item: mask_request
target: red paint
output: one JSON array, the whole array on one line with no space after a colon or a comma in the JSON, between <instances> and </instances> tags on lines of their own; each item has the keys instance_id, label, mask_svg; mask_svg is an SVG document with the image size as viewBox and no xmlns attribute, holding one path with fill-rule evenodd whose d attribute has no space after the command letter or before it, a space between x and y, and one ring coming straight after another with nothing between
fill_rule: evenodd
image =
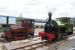
<instances>
[{"instance_id":1,"label":"red paint","mask_svg":"<svg viewBox=\"0 0 75 50\"><path fill-rule=\"evenodd\" d=\"M53 41L51 40L55 39L55 35L56 34L52 33L41 32L40 31L39 36L41 36L42 41L46 36L48 39L48 41Z\"/></svg>"}]
</instances>

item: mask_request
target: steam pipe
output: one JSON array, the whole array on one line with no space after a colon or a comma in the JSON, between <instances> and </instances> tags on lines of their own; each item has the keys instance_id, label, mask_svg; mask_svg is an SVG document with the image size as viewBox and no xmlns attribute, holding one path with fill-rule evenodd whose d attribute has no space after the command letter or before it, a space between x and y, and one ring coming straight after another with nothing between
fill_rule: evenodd
<instances>
[{"instance_id":1,"label":"steam pipe","mask_svg":"<svg viewBox=\"0 0 75 50\"><path fill-rule=\"evenodd\" d=\"M9 17L6 17L7 21L6 22L6 26L8 29L9 25Z\"/></svg>"}]
</instances>

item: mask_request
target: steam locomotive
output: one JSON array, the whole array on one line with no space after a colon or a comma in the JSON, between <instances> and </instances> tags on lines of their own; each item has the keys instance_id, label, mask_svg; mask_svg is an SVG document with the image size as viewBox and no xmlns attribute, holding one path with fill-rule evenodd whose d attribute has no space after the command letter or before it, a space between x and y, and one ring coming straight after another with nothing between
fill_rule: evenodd
<instances>
[{"instance_id":1,"label":"steam locomotive","mask_svg":"<svg viewBox=\"0 0 75 50\"><path fill-rule=\"evenodd\" d=\"M34 26L34 20L30 19L24 19L20 20L21 22L18 26L16 25L15 27L11 27L9 24L9 17L7 17L7 22L6 27L4 33L4 35L2 36L5 40L6 41L13 41L26 39L29 38L27 39L32 38L34 37L34 28L33 30Z\"/></svg>"},{"instance_id":2,"label":"steam locomotive","mask_svg":"<svg viewBox=\"0 0 75 50\"><path fill-rule=\"evenodd\" d=\"M55 20L51 20L52 13L50 12L48 13L49 17L45 25L44 30L43 32L39 32L39 36L40 36L42 40L47 40L49 42L57 41L63 39L67 38L67 36L73 34L73 26L70 22L70 18L68 17L64 17L58 18Z\"/></svg>"}]
</instances>

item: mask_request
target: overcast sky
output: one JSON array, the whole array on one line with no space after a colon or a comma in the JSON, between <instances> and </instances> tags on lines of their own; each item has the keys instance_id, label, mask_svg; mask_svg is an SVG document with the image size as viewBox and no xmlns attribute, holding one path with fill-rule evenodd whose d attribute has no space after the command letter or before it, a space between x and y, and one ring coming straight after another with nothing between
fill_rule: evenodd
<instances>
[{"instance_id":1,"label":"overcast sky","mask_svg":"<svg viewBox=\"0 0 75 50\"><path fill-rule=\"evenodd\" d=\"M15 16L17 17L22 15L23 17L28 18L40 19L44 19L48 18L48 15L47 14L49 11L53 13L52 18L54 19L58 17L66 17L64 16L69 17L74 17L75 15L75 0L0 0L0 15L4 15Z\"/></svg>"}]
</instances>

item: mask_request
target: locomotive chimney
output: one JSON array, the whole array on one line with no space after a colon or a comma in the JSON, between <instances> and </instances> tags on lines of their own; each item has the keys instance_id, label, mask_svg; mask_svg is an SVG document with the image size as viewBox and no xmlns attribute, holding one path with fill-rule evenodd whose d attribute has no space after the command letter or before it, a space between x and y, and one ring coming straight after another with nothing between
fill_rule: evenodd
<instances>
[{"instance_id":1,"label":"locomotive chimney","mask_svg":"<svg viewBox=\"0 0 75 50\"><path fill-rule=\"evenodd\" d=\"M49 17L49 20L47 21L51 21L51 19L52 13L50 12L48 13Z\"/></svg>"}]
</instances>

